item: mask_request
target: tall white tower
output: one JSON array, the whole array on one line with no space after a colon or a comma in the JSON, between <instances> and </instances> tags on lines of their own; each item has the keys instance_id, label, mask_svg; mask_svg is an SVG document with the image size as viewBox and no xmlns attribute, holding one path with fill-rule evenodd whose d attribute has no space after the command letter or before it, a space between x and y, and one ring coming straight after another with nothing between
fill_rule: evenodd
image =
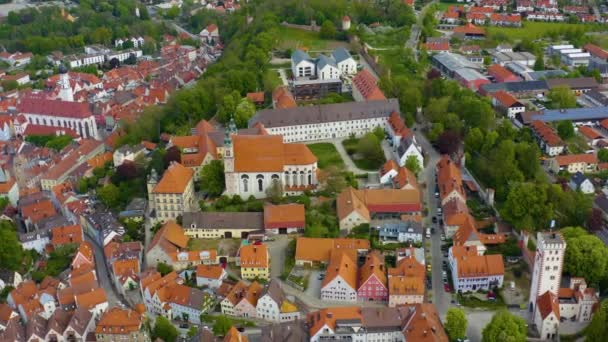
<instances>
[{"instance_id":1,"label":"tall white tower","mask_svg":"<svg viewBox=\"0 0 608 342\"><path fill-rule=\"evenodd\" d=\"M539 232L537 235L537 245L530 291L529 306L530 311L534 313L537 298L548 290L557 296L560 286L561 278L566 247L566 243L562 235L556 232Z\"/></svg>"},{"instance_id":2,"label":"tall white tower","mask_svg":"<svg viewBox=\"0 0 608 342\"><path fill-rule=\"evenodd\" d=\"M75 100L74 99L69 79L69 75L67 70L62 64L59 69L60 75L59 85L60 89L59 94L59 98L64 101L72 102Z\"/></svg>"}]
</instances>

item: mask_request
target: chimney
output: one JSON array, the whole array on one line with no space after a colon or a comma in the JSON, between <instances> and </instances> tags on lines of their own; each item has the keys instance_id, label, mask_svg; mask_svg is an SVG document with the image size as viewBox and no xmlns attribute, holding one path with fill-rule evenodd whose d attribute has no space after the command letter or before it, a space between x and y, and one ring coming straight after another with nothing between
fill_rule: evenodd
<instances>
[{"instance_id":1,"label":"chimney","mask_svg":"<svg viewBox=\"0 0 608 342\"><path fill-rule=\"evenodd\" d=\"M333 316L334 315L330 312L327 312L326 316L328 317L326 318L332 318Z\"/></svg>"}]
</instances>

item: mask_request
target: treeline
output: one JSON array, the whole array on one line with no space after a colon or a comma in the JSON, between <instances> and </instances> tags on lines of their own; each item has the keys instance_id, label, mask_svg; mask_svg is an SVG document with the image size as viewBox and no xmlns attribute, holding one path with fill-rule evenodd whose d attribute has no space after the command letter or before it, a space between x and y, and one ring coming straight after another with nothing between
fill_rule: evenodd
<instances>
[{"instance_id":1,"label":"treeline","mask_svg":"<svg viewBox=\"0 0 608 342\"><path fill-rule=\"evenodd\" d=\"M164 23L151 21L145 6L134 0L113 0L103 1L81 0L79 6L69 10L63 10L58 7L29 8L10 12L5 22L0 25L0 43L10 51L28 51L38 54L47 54L56 50L71 52L88 44L113 44L113 39L134 36L148 37L159 41L163 33L172 32ZM140 17L135 16L136 8L139 8Z\"/></svg>"}]
</instances>

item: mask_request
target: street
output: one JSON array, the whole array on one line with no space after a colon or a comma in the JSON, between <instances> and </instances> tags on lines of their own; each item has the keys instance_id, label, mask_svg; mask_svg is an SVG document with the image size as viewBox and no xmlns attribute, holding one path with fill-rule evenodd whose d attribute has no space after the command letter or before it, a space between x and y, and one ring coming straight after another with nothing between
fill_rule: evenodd
<instances>
[{"instance_id":1,"label":"street","mask_svg":"<svg viewBox=\"0 0 608 342\"><path fill-rule=\"evenodd\" d=\"M105 290L110 307L127 304L121 299L121 297L116 290L110 277L111 277L110 273L108 269L103 250L100 246L87 235L85 233L85 240L91 243L93 247L94 253L96 271L96 275L98 280L99 286Z\"/></svg>"}]
</instances>

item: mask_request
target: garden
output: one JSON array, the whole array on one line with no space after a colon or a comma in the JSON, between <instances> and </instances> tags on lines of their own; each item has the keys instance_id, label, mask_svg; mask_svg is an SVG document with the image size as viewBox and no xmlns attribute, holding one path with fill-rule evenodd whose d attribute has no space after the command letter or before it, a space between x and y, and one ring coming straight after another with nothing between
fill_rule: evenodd
<instances>
[{"instance_id":1,"label":"garden","mask_svg":"<svg viewBox=\"0 0 608 342\"><path fill-rule=\"evenodd\" d=\"M368 133L361 138L352 137L343 141L342 143L347 153L351 158L357 167L363 170L372 171L377 171L386 161L383 149L382 148L381 143L384 138L384 132L379 126L372 132Z\"/></svg>"},{"instance_id":2,"label":"garden","mask_svg":"<svg viewBox=\"0 0 608 342\"><path fill-rule=\"evenodd\" d=\"M308 146L312 153L316 156L318 160L317 164L319 168L323 169L329 166L344 167L344 163L342 159L335 146L331 143L316 143L308 145Z\"/></svg>"}]
</instances>

